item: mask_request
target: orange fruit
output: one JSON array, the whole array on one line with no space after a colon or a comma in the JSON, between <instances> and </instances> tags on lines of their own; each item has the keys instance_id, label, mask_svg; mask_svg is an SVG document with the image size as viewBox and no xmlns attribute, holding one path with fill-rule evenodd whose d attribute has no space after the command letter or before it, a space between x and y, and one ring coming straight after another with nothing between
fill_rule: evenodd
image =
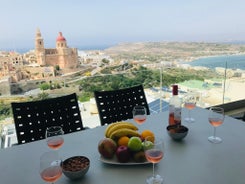
<instances>
[{"instance_id":1,"label":"orange fruit","mask_svg":"<svg viewBox=\"0 0 245 184\"><path fill-rule=\"evenodd\" d=\"M121 145L127 146L128 145L129 137L125 136L123 136L119 138L117 142L118 146L123 146Z\"/></svg>"},{"instance_id":2,"label":"orange fruit","mask_svg":"<svg viewBox=\"0 0 245 184\"><path fill-rule=\"evenodd\" d=\"M142 140L145 140L145 138L151 136L149 137L153 137L152 140L153 143L154 141L154 133L150 130L144 130L141 132L141 136Z\"/></svg>"}]
</instances>

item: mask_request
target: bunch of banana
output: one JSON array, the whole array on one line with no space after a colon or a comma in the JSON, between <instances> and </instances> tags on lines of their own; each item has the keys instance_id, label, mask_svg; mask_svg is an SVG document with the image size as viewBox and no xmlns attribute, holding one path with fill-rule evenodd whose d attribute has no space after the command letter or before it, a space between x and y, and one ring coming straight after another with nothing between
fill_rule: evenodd
<instances>
[{"instance_id":1,"label":"bunch of banana","mask_svg":"<svg viewBox=\"0 0 245 184\"><path fill-rule=\"evenodd\" d=\"M116 130L113 132L112 133L110 136L110 138L114 140L118 140L120 137L124 136L131 137L133 136L140 137L140 134L135 130L134 130L127 128L122 128L117 130Z\"/></svg>"},{"instance_id":2,"label":"bunch of banana","mask_svg":"<svg viewBox=\"0 0 245 184\"><path fill-rule=\"evenodd\" d=\"M138 128L133 124L129 122L117 122L115 123L109 124L105 131L105 136L109 138L114 139L114 140L120 137L125 136L131 137L132 136L139 136L141 135L137 132Z\"/></svg>"}]
</instances>

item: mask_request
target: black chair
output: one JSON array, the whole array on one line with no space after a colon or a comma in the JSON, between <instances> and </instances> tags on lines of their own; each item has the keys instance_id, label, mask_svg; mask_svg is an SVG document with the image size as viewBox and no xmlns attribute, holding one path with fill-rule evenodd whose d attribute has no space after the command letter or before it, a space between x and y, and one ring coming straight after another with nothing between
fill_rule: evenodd
<instances>
[{"instance_id":1,"label":"black chair","mask_svg":"<svg viewBox=\"0 0 245 184\"><path fill-rule=\"evenodd\" d=\"M115 122L124 120L131 119L133 118L132 111L134 106L139 105L145 106L147 110L147 114L149 115L150 113L149 108L144 91L143 87L142 85L138 85L133 87L116 90L110 91L95 91L94 94L95 98L101 123L102 126L106 124L109 124Z\"/></svg>"},{"instance_id":2,"label":"black chair","mask_svg":"<svg viewBox=\"0 0 245 184\"><path fill-rule=\"evenodd\" d=\"M77 97L75 93L72 94L55 98L48 99L37 101L11 103L18 142L18 144L22 144L43 139L45 138L45 132L47 127L52 126L62 126L64 133L65 134L73 132L80 131L84 129L78 104Z\"/></svg>"}]
</instances>

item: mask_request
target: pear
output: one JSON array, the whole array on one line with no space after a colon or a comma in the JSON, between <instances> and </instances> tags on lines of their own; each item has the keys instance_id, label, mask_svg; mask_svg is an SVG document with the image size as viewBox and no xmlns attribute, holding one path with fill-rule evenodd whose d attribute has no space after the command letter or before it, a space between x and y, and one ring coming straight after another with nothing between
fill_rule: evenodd
<instances>
[{"instance_id":1,"label":"pear","mask_svg":"<svg viewBox=\"0 0 245 184\"><path fill-rule=\"evenodd\" d=\"M137 151L139 152L135 152L133 156L134 161L137 162L145 162L146 160L145 156L144 151Z\"/></svg>"}]
</instances>

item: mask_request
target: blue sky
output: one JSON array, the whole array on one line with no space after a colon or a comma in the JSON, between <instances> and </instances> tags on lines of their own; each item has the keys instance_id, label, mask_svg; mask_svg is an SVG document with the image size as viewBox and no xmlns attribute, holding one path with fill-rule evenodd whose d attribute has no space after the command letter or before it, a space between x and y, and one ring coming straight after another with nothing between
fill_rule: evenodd
<instances>
[{"instance_id":1,"label":"blue sky","mask_svg":"<svg viewBox=\"0 0 245 184\"><path fill-rule=\"evenodd\" d=\"M0 0L0 50L9 49L30 48L34 48L34 41L36 29L40 28L42 35L44 39L45 47L54 49L56 37L60 31L67 40L69 47L87 47L109 45L113 45L124 42L172 41L203 41L207 42L214 41L235 41L233 40L245 41L245 1L243 0L179 0L79 0Z\"/></svg>"}]
</instances>

